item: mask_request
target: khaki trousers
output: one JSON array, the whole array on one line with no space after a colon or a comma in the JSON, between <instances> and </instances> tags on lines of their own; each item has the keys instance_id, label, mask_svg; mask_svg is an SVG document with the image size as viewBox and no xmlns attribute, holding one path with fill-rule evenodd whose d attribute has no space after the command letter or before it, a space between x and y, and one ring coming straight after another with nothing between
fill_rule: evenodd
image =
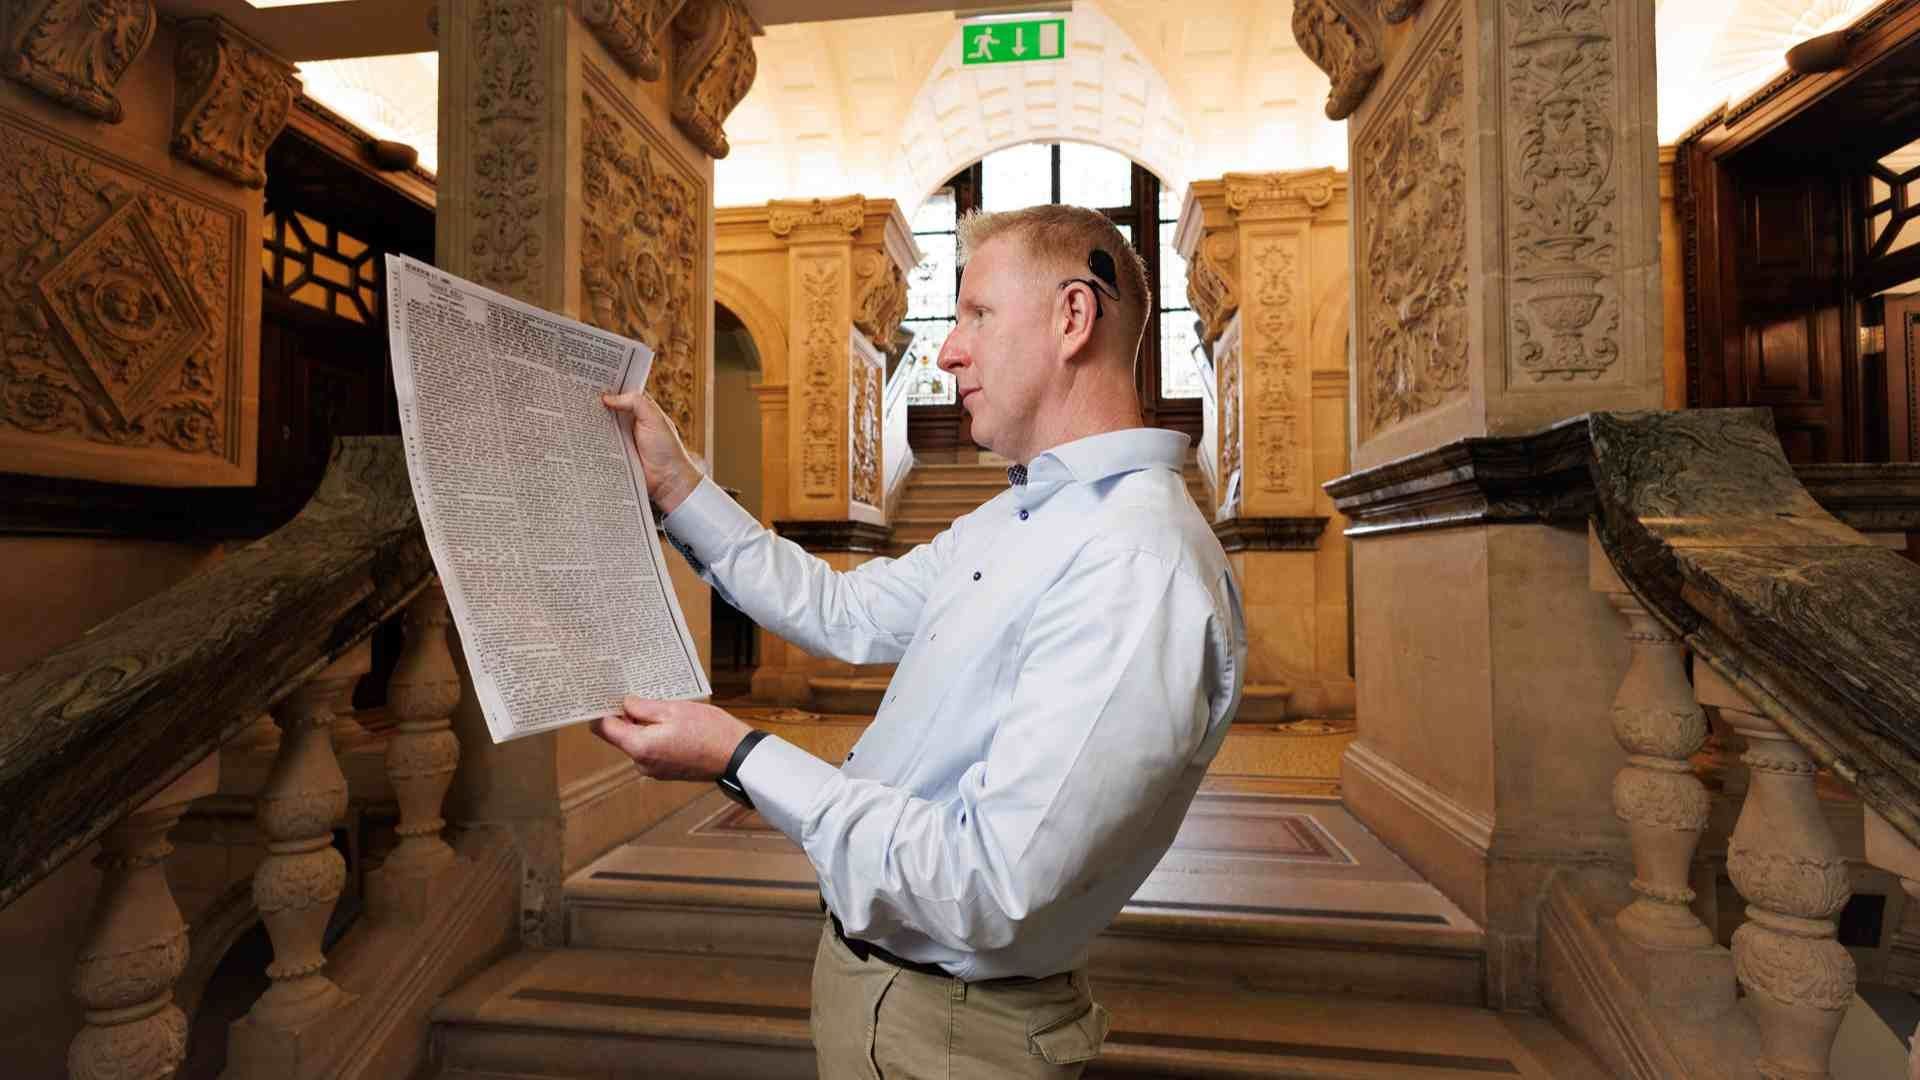
<instances>
[{"instance_id":1,"label":"khaki trousers","mask_svg":"<svg viewBox=\"0 0 1920 1080\"><path fill-rule=\"evenodd\" d=\"M997 981L971 984L899 969L875 957L862 961L835 937L830 925L823 932L812 976L811 1026L821 1080L1075 1080L1097 1053L1109 1027L1107 1010L1093 1002L1084 972L1070 972L1031 982Z\"/></svg>"}]
</instances>

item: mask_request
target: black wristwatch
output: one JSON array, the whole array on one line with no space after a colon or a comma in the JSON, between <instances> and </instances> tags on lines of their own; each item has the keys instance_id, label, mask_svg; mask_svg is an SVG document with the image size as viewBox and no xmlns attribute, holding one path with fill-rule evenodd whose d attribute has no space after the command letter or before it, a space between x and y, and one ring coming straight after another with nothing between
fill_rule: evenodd
<instances>
[{"instance_id":1,"label":"black wristwatch","mask_svg":"<svg viewBox=\"0 0 1920 1080\"><path fill-rule=\"evenodd\" d=\"M732 800L749 809L754 809L754 804L737 777L739 770L755 746L771 733L763 730L753 730L743 737L732 754L724 771L716 781L717 786Z\"/></svg>"}]
</instances>

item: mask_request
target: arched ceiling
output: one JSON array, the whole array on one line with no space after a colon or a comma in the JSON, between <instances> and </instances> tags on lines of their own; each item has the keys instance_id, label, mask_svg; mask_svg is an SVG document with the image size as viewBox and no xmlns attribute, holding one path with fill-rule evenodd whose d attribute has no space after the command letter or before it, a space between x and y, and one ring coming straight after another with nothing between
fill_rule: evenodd
<instances>
[{"instance_id":1,"label":"arched ceiling","mask_svg":"<svg viewBox=\"0 0 1920 1080\"><path fill-rule=\"evenodd\" d=\"M1346 165L1345 127L1323 118L1327 79L1293 44L1290 5L1280 0L1078 0L1069 18L1069 53L1063 62L964 68L958 64L959 23L942 0L747 0L767 29L755 42L760 64L755 86L726 124L734 152L716 165L716 201L721 205L753 204L776 198L861 194L895 198L910 208L947 175L996 146L1028 138L1079 138L1126 152L1175 185L1228 171ZM1721 103L1742 98L1783 69L1785 49L1809 36L1845 26L1874 5L1876 0L1656 0L1660 139L1669 143ZM434 133L434 66L430 55L301 64L309 94L379 135L412 142L429 162ZM376 12L396 28L389 42L413 50L422 46L398 31L417 23L431 0L360 0L255 11L243 0L159 0L169 14L220 13L244 18L250 30L298 59L331 55L332 27Z\"/></svg>"}]
</instances>

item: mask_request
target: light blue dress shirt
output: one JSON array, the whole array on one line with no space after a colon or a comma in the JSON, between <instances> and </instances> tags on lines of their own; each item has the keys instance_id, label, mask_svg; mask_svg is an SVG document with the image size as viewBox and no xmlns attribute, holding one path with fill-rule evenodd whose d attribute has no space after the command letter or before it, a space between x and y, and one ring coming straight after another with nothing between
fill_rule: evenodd
<instances>
[{"instance_id":1,"label":"light blue dress shirt","mask_svg":"<svg viewBox=\"0 0 1920 1080\"><path fill-rule=\"evenodd\" d=\"M1240 702L1247 650L1241 600L1223 551L1183 484L1184 434L1139 427L1079 439L1037 456L1017 483L899 559L876 559L843 574L765 528L707 480L663 522L672 539L739 610L811 653L853 662L899 664L875 719L839 769L774 736L763 739L744 762L739 778L766 820L804 848L847 935L970 981L1016 975L1041 977L1084 965L1088 944L1118 913L1168 849Z\"/></svg>"}]
</instances>

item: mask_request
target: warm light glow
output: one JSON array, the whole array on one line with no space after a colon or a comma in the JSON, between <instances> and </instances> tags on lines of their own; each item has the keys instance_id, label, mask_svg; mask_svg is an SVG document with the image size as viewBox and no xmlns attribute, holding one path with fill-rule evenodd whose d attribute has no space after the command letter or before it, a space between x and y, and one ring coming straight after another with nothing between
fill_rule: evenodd
<instances>
[{"instance_id":1,"label":"warm light glow","mask_svg":"<svg viewBox=\"0 0 1920 1080\"><path fill-rule=\"evenodd\" d=\"M1659 137L1663 144L1672 143L1716 107L1744 99L1786 70L1785 51L1812 37L1847 27L1880 0L1662 0L1656 15Z\"/></svg>"},{"instance_id":2,"label":"warm light glow","mask_svg":"<svg viewBox=\"0 0 1920 1080\"><path fill-rule=\"evenodd\" d=\"M312 6L320 4L344 2L342 0L246 0L249 6L259 9L285 8L303 6Z\"/></svg>"},{"instance_id":3,"label":"warm light glow","mask_svg":"<svg viewBox=\"0 0 1920 1080\"><path fill-rule=\"evenodd\" d=\"M405 143L418 151L420 168L437 173L437 118L438 52L422 53L309 62L297 65L306 95L357 125L375 138Z\"/></svg>"}]
</instances>

